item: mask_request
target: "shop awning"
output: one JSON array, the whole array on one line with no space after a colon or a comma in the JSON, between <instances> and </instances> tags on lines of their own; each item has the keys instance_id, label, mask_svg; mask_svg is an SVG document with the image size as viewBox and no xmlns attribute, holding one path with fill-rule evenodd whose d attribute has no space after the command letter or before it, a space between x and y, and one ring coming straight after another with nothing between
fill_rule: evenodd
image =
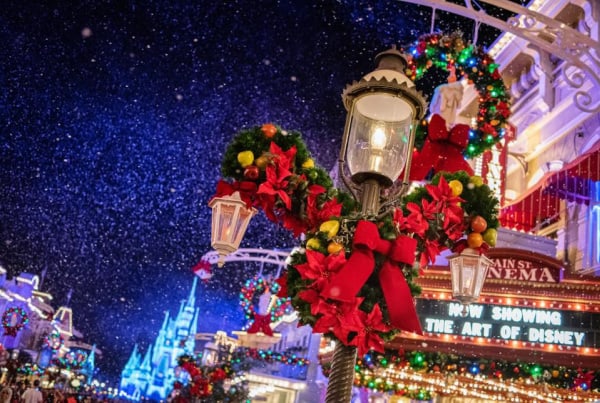
<instances>
[{"instance_id":1,"label":"shop awning","mask_svg":"<svg viewBox=\"0 0 600 403\"><path fill-rule=\"evenodd\" d=\"M503 227L525 231L529 231L553 222L558 219L561 199L588 205L590 201L590 193L592 182L600 181L600 142L597 142L591 149L568 164L559 171L548 173L534 186L518 199L509 205L502 208L500 215L500 222Z\"/></svg>"}]
</instances>

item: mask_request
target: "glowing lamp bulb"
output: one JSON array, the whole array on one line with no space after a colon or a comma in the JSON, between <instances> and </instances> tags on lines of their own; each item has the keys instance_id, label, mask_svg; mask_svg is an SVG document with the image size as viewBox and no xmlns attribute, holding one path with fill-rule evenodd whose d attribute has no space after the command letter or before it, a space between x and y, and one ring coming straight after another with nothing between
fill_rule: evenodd
<instances>
[{"instance_id":1,"label":"glowing lamp bulb","mask_svg":"<svg viewBox=\"0 0 600 403\"><path fill-rule=\"evenodd\" d=\"M385 147L387 143L387 136L383 128L381 127L376 127L373 131L370 138L370 144L373 149L378 150L383 150Z\"/></svg>"}]
</instances>

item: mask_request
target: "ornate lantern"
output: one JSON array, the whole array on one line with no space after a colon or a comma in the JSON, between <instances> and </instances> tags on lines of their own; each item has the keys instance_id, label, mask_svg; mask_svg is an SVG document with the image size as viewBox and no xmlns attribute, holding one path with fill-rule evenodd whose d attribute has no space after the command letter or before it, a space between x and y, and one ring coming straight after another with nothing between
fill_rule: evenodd
<instances>
[{"instance_id":1,"label":"ornate lantern","mask_svg":"<svg viewBox=\"0 0 600 403\"><path fill-rule=\"evenodd\" d=\"M475 250L470 248L466 248L459 254L455 254L448 257L448 260L451 274L452 290L453 298L465 305L467 305L478 300L481 291L489 269L493 262L485 256L481 255Z\"/></svg>"},{"instance_id":2,"label":"ornate lantern","mask_svg":"<svg viewBox=\"0 0 600 403\"><path fill-rule=\"evenodd\" d=\"M252 217L258 211L254 208L248 208L246 204L241 198L237 191L232 194L227 196L216 197L211 200L209 205L212 209L212 217L211 246L219 253L218 267L223 266L227 255L237 250L246 231L249 223Z\"/></svg>"},{"instance_id":3,"label":"ornate lantern","mask_svg":"<svg viewBox=\"0 0 600 403\"><path fill-rule=\"evenodd\" d=\"M346 87L342 95L345 107L348 111L340 155L340 173L347 187L354 191L361 189L363 201L366 197L369 213L376 214L379 208L380 187L391 187L404 170L403 184L407 183L416 127L425 114L426 103L421 94L417 92L414 84L404 73L407 64L404 56L395 47L377 55L375 59L377 69L366 75L358 82L354 82ZM351 181L343 174L346 161L351 177Z\"/></svg>"}]
</instances>

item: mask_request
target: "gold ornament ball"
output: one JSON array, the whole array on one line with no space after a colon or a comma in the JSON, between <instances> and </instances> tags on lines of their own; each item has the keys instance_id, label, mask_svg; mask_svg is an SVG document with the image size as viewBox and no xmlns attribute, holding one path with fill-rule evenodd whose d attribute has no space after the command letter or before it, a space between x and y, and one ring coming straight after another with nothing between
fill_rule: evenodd
<instances>
[{"instance_id":1,"label":"gold ornament ball","mask_svg":"<svg viewBox=\"0 0 600 403\"><path fill-rule=\"evenodd\" d=\"M309 249L315 250L319 250L321 247L320 241L316 238L312 238L307 241L306 247Z\"/></svg>"},{"instance_id":2,"label":"gold ornament ball","mask_svg":"<svg viewBox=\"0 0 600 403\"><path fill-rule=\"evenodd\" d=\"M344 246L342 244L335 242L330 242L327 248L328 253L331 254L336 254L344 250Z\"/></svg>"},{"instance_id":3,"label":"gold ornament ball","mask_svg":"<svg viewBox=\"0 0 600 403\"><path fill-rule=\"evenodd\" d=\"M312 158L308 158L307 160L302 163L302 168L307 169L314 168L315 166L314 160Z\"/></svg>"},{"instance_id":4,"label":"gold ornament ball","mask_svg":"<svg viewBox=\"0 0 600 403\"><path fill-rule=\"evenodd\" d=\"M331 220L324 222L320 225L319 230L319 231L327 233L327 238L330 239L335 236L336 236L339 230L340 226L340 224L338 220Z\"/></svg>"},{"instance_id":5,"label":"gold ornament ball","mask_svg":"<svg viewBox=\"0 0 600 403\"><path fill-rule=\"evenodd\" d=\"M481 176L476 176L476 175L470 177L470 183L471 183L476 187L482 186L484 184L483 179Z\"/></svg>"},{"instance_id":6,"label":"gold ornament ball","mask_svg":"<svg viewBox=\"0 0 600 403\"><path fill-rule=\"evenodd\" d=\"M269 157L262 155L255 160L255 165L261 169L262 170L264 170L269 163L270 161Z\"/></svg>"},{"instance_id":7,"label":"gold ornament ball","mask_svg":"<svg viewBox=\"0 0 600 403\"><path fill-rule=\"evenodd\" d=\"M448 184L448 185L451 189L454 196L458 196L462 194L463 190L463 183L458 180L451 180Z\"/></svg>"},{"instance_id":8,"label":"gold ornament ball","mask_svg":"<svg viewBox=\"0 0 600 403\"><path fill-rule=\"evenodd\" d=\"M248 150L240 152L237 156L237 159L241 166L244 168L250 165L254 162L254 155L252 151Z\"/></svg>"}]
</instances>

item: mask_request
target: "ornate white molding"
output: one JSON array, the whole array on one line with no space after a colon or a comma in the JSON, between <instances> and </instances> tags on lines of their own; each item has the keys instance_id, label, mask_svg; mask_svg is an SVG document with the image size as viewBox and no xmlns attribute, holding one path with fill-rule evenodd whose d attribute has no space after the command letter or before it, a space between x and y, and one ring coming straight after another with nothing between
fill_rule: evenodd
<instances>
[{"instance_id":1,"label":"ornate white molding","mask_svg":"<svg viewBox=\"0 0 600 403\"><path fill-rule=\"evenodd\" d=\"M506 0L478 0L517 14L506 21L503 21L485 13L484 9L475 9L471 0L464 0L464 5L454 4L444 0L399 0L404 2L426 6L463 16L474 20L476 25L483 23L521 38L541 49L565 61L562 71L566 83L575 90L573 97L575 105L582 111L591 113L600 111L600 42L554 19L535 11L543 1L538 1L531 8L526 8ZM590 32L590 19L588 15L592 12L592 6L588 1L580 0L588 17L584 25L586 32ZM493 56L512 39L511 35L505 35L489 53Z\"/></svg>"}]
</instances>

